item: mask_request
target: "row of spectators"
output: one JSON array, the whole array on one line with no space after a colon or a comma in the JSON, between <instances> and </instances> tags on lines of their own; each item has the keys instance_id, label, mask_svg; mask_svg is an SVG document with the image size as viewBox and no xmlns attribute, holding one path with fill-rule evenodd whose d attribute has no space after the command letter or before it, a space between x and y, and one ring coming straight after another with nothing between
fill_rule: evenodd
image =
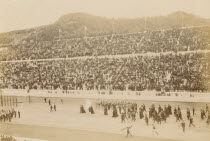
<instances>
[{"instance_id":1,"label":"row of spectators","mask_svg":"<svg viewBox=\"0 0 210 141\"><path fill-rule=\"evenodd\" d=\"M191 91L208 91L210 85L209 81L210 75L210 62L206 61L206 57L210 55L209 53L187 53L185 54L172 54L140 56L114 57L108 58L104 57L98 58L76 59L66 60L68 59L45 61L34 61L2 63L2 76L1 78L5 88L24 89L55 89L74 90L78 89L89 90L95 89L114 90L131 90L135 91L150 90L154 90L161 91L159 90L172 91L182 90Z\"/></svg>"},{"instance_id":2,"label":"row of spectators","mask_svg":"<svg viewBox=\"0 0 210 141\"><path fill-rule=\"evenodd\" d=\"M0 137L1 141L16 141L16 139L11 136L1 135Z\"/></svg>"},{"instance_id":3,"label":"row of spectators","mask_svg":"<svg viewBox=\"0 0 210 141\"><path fill-rule=\"evenodd\" d=\"M210 33L206 29L210 27L198 27L196 28L192 28L178 29L157 31L140 33L128 34L124 34L101 36L81 38L75 38L67 40L53 41L55 40L47 41L38 41L34 39L17 44L10 48L6 51L0 55L0 60L21 60L36 59L59 58L65 58L85 56L99 56L108 55L131 54L135 54L151 52L159 53L160 52L167 52L174 51L172 52L195 50L201 50L210 49L209 42ZM6 53L8 55L3 55Z\"/></svg>"}]
</instances>

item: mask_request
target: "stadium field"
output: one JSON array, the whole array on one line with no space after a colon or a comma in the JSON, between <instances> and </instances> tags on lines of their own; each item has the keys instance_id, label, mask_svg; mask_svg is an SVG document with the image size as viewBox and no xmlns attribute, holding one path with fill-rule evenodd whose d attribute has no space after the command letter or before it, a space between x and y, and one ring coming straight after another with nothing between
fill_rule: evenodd
<instances>
[{"instance_id":1,"label":"stadium field","mask_svg":"<svg viewBox=\"0 0 210 141\"><path fill-rule=\"evenodd\" d=\"M7 124L3 123L5 124L0 124L2 128L0 130L2 133L7 134L18 136L26 137L31 138L40 138L46 140L63 141L67 141L71 140L76 141L83 141L81 140L88 141L99 141L97 140L104 141L109 141L107 140L114 141L137 141L141 140L146 141L178 141L180 140L169 139L155 138L151 137L135 136L131 138L126 138L123 136L118 134L110 133L94 132L90 131L74 130L62 128L58 128L54 127L54 128L43 126L30 125L12 124Z\"/></svg>"},{"instance_id":2,"label":"stadium field","mask_svg":"<svg viewBox=\"0 0 210 141\"><path fill-rule=\"evenodd\" d=\"M139 140L150 141L179 140L196 141L200 139L200 138L204 141L210 137L210 126L206 126L205 120L201 121L200 116L200 109L206 107L204 106L208 103L188 102L146 101L135 101L138 105L145 104L147 108L152 104L164 106L169 104L173 107L178 105L182 108L183 117L186 122L186 132L182 134L182 130L180 126L180 123L176 121L175 117L172 115L168 118L167 122L160 125L157 124L157 130L159 134L153 136L152 131L152 124L153 122L150 118L150 125L146 126L144 120L140 120L137 113L137 122L132 122L128 121L125 125L121 123L120 116L116 118L112 118L112 110L110 110L108 116L103 116L103 109L95 105L97 99L67 98L51 98L46 98L51 100L52 104L56 104L57 108L57 112L50 112L50 108L48 103L44 103L44 97L30 97L30 104L28 97L18 97L18 102L24 102L17 105L19 106L14 108L21 111L21 119L16 118L12 120L11 124L6 123L0 125L2 126L1 131L5 134L24 137L35 138L47 140L63 140L72 138L76 141L83 140L83 138L90 141L94 139L99 140L108 140L112 139L113 141L118 140ZM192 109L194 106L196 110L196 115L194 118L194 123L197 127L188 127L189 123L186 116L186 108ZM86 114L80 114L79 111L80 105L82 105L86 108L90 103L94 108L95 114L91 115L88 111ZM129 124L133 126L131 132L134 137L127 139L125 137L126 132L121 130ZM170 130L171 132L167 134L164 133ZM61 103L61 99L63 99L63 104Z\"/></svg>"}]
</instances>

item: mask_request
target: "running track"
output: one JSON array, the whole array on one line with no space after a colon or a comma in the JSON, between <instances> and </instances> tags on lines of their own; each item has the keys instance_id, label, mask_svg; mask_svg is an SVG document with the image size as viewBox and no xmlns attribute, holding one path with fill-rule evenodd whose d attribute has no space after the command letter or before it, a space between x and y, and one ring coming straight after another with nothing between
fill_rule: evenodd
<instances>
[{"instance_id":1,"label":"running track","mask_svg":"<svg viewBox=\"0 0 210 141\"><path fill-rule=\"evenodd\" d=\"M2 134L20 137L31 138L47 140L60 141L108 141L177 141L179 140L165 139L155 138L134 136L134 137L125 138L125 136L123 135L118 134L104 133L94 132L82 130L74 130L61 128L41 126L32 125L12 124L4 123L0 123L0 134Z\"/></svg>"}]
</instances>

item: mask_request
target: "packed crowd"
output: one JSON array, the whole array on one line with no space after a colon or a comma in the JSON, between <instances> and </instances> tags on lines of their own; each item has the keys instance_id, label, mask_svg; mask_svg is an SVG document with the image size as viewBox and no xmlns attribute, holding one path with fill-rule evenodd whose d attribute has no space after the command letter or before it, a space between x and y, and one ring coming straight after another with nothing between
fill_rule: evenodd
<instances>
[{"instance_id":1,"label":"packed crowd","mask_svg":"<svg viewBox=\"0 0 210 141\"><path fill-rule=\"evenodd\" d=\"M9 109L11 110L1 110L0 113L0 122L8 122L6 121L11 122L13 118L20 118L20 111L17 111L13 109Z\"/></svg>"},{"instance_id":2,"label":"packed crowd","mask_svg":"<svg viewBox=\"0 0 210 141\"><path fill-rule=\"evenodd\" d=\"M75 90L126 90L138 91L147 90L155 90L159 91L163 89L166 91L175 91L179 90L184 91L199 91L204 92L209 90L210 67L209 62L204 59L210 54L198 53L188 53L186 54L170 54L154 56L131 56L120 58L101 58L62 60L22 62L10 63L2 63L2 75L1 79L5 88L22 89L52 89Z\"/></svg>"},{"instance_id":3,"label":"packed crowd","mask_svg":"<svg viewBox=\"0 0 210 141\"><path fill-rule=\"evenodd\" d=\"M144 119L145 118L146 125L150 124L149 123L149 119L153 119L153 121L159 124L164 121L164 123L171 114L172 116L172 108L170 105L166 106L165 104L164 108L159 105L158 110L156 110L155 106L153 103L150 107L148 112L148 116L147 113L146 107L143 103L138 109L138 107L137 103L133 102L125 101L117 101L103 100L95 104L99 107L103 107L104 111L104 115L108 115L108 111L112 109L113 109L112 116L113 117L118 117L120 113L121 118L121 122L124 123L126 119L131 119L132 121L136 121L136 117L137 113L140 119ZM180 108L179 109L181 112Z\"/></svg>"},{"instance_id":4,"label":"packed crowd","mask_svg":"<svg viewBox=\"0 0 210 141\"><path fill-rule=\"evenodd\" d=\"M95 103L97 108L102 108L104 112L105 117L106 116L110 114L115 118L119 116L120 116L121 120L121 123L126 123L127 120L130 120L134 122L138 119L143 120L144 120L147 126L152 124L154 129L154 123L157 124L162 124L166 123L169 118L173 115L175 118L176 123L180 124L181 128L182 126L182 131L185 132L185 130L186 126L190 126L189 127L193 126L195 127L194 121L194 117L199 116L194 107L190 110L190 107L185 110L178 105L176 106L171 106L170 104L162 106L161 105L151 104L148 109L144 104L143 104L139 106L136 102L127 101L113 100L99 100ZM205 107L202 107L200 114L200 118L202 121L205 120L207 126L209 125L210 121L210 116L209 107L206 103ZM186 125L187 122L190 124ZM128 132L127 134L126 138L128 136ZM186 112L186 114L183 113Z\"/></svg>"},{"instance_id":5,"label":"packed crowd","mask_svg":"<svg viewBox=\"0 0 210 141\"><path fill-rule=\"evenodd\" d=\"M201 27L197 28L178 29L158 31L140 33L128 34L123 34L102 36L79 38L72 38L74 39L55 41L56 40L46 41L35 41L37 40L24 41L20 43L15 45L8 50L0 56L0 60L21 60L36 59L59 58L65 58L87 56L101 56L108 55L131 54L137 54L151 52L165 52L174 51L172 52L195 50L201 50L210 49L209 45L210 41L209 40L210 34L207 29L210 27Z\"/></svg>"}]
</instances>

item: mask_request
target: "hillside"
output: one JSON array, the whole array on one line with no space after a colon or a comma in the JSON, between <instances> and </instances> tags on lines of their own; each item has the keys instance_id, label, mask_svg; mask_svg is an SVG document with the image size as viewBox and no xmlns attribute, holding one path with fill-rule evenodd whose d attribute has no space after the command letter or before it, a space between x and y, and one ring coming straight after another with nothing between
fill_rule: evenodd
<instances>
[{"instance_id":1,"label":"hillside","mask_svg":"<svg viewBox=\"0 0 210 141\"><path fill-rule=\"evenodd\" d=\"M6 33L0 33L0 45L14 43L13 41L18 42L22 40L34 40L36 37L38 41L44 40L51 40L58 39L58 35L60 30L60 37L63 39L79 37L90 36L102 35L114 33L124 33L141 32L146 29L151 31L155 30L175 28L179 28L183 26L187 27L190 26L199 26L210 25L210 19L206 19L190 14L183 12L175 12L165 16L149 17L145 18L125 19L122 18L118 19L111 19L103 17L95 16L84 13L74 13L65 15L61 17L53 24L30 29L14 31ZM146 21L146 26L144 25Z\"/></svg>"}]
</instances>

